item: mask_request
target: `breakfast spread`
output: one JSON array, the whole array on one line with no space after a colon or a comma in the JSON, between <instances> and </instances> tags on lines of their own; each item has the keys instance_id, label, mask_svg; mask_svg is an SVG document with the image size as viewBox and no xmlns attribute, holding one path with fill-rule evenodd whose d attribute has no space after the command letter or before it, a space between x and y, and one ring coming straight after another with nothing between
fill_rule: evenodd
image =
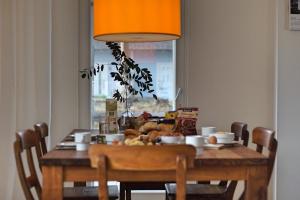
<instances>
[{"instance_id":1,"label":"breakfast spread","mask_svg":"<svg viewBox=\"0 0 300 200\"><path fill-rule=\"evenodd\" d=\"M177 137L179 138L186 135L193 135L197 134L196 127L196 123L198 116L198 108L180 108L176 111L171 111L167 112L163 118L159 117L153 117L150 113L144 112L139 116L134 118L134 126L131 128L125 129L124 134L125 138L125 142L114 142L111 144L118 145L122 144L129 145L152 145L160 142L162 137Z\"/></svg>"},{"instance_id":2,"label":"breakfast spread","mask_svg":"<svg viewBox=\"0 0 300 200\"><path fill-rule=\"evenodd\" d=\"M169 117L167 118L152 118L152 114L145 112L143 113L139 116L135 118L135 124L134 128L126 129L124 132L125 139L124 142L116 142L118 141L111 143L114 145L118 145L123 144L132 146L133 145L152 145L157 143L160 142L160 138L163 136L181 136L184 134L181 132L176 130L175 120L174 116L175 118L177 116L177 112L173 111L168 114L165 115Z\"/></svg>"},{"instance_id":3,"label":"breakfast spread","mask_svg":"<svg viewBox=\"0 0 300 200\"><path fill-rule=\"evenodd\" d=\"M126 129L124 132L125 138L126 138L124 142L125 145L152 145L158 142L161 136L179 136L183 135L179 132L175 132L174 129L174 124L165 124L152 121L148 121L150 122L146 122L136 130L137 129Z\"/></svg>"}]
</instances>

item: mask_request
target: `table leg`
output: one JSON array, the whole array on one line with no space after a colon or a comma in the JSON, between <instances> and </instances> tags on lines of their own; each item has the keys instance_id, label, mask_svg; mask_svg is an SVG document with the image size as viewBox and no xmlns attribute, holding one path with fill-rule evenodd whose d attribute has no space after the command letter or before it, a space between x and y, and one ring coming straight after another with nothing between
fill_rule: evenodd
<instances>
[{"instance_id":1,"label":"table leg","mask_svg":"<svg viewBox=\"0 0 300 200\"><path fill-rule=\"evenodd\" d=\"M246 187L245 200L267 200L267 166L252 166L254 167L250 167L248 171L248 175L246 183Z\"/></svg>"},{"instance_id":2,"label":"table leg","mask_svg":"<svg viewBox=\"0 0 300 200\"><path fill-rule=\"evenodd\" d=\"M63 199L63 168L60 166L44 166L42 167L43 179L42 198L44 200L58 200Z\"/></svg>"}]
</instances>

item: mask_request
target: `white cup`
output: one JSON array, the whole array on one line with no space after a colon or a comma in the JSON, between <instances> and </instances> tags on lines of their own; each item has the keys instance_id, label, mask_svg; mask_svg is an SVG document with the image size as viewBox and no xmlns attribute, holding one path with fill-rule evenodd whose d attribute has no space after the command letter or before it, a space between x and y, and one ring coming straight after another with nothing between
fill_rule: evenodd
<instances>
[{"instance_id":1,"label":"white cup","mask_svg":"<svg viewBox=\"0 0 300 200\"><path fill-rule=\"evenodd\" d=\"M76 150L79 151L87 151L89 147L89 144L87 143L77 143L76 146Z\"/></svg>"},{"instance_id":2,"label":"white cup","mask_svg":"<svg viewBox=\"0 0 300 200\"><path fill-rule=\"evenodd\" d=\"M210 136L208 135L212 134L216 133L216 127L201 127L201 132L202 136Z\"/></svg>"},{"instance_id":3,"label":"white cup","mask_svg":"<svg viewBox=\"0 0 300 200\"><path fill-rule=\"evenodd\" d=\"M204 142L204 137L199 135L196 135L192 136L186 136L185 139L186 144L188 144L192 145L196 147L203 147L205 140Z\"/></svg>"},{"instance_id":4,"label":"white cup","mask_svg":"<svg viewBox=\"0 0 300 200\"><path fill-rule=\"evenodd\" d=\"M186 144L188 144L193 145L196 149L196 155L198 156L202 154L203 152L205 141L205 140L204 136L196 135L194 136L186 136L185 141L186 139Z\"/></svg>"},{"instance_id":5,"label":"white cup","mask_svg":"<svg viewBox=\"0 0 300 200\"><path fill-rule=\"evenodd\" d=\"M78 143L82 143L89 144L91 141L91 133L89 132L79 132L81 133L77 133L73 134L75 135L75 142Z\"/></svg>"}]
</instances>

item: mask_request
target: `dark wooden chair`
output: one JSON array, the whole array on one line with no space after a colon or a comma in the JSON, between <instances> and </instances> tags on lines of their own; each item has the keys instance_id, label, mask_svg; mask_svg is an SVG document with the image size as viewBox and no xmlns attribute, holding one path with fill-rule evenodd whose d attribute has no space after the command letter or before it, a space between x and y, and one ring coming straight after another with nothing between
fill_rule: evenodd
<instances>
[{"instance_id":1,"label":"dark wooden chair","mask_svg":"<svg viewBox=\"0 0 300 200\"><path fill-rule=\"evenodd\" d=\"M34 125L34 130L36 131L40 138L40 142L42 155L44 155L48 152L46 143L46 139L49 135L48 130L48 125L46 123L42 122L43 123L38 123Z\"/></svg>"},{"instance_id":2,"label":"dark wooden chair","mask_svg":"<svg viewBox=\"0 0 300 200\"><path fill-rule=\"evenodd\" d=\"M187 196L187 200L201 199L206 200L228 200L233 198L234 192L238 182L236 181L230 181L228 185L228 181L220 181L218 185L208 183L203 181L204 182L200 182L197 184L187 184L187 190L186 192ZM242 140L242 144L247 147L248 146L249 136L249 132L247 129L247 125L246 123L238 122L233 122L231 125L231 132L235 133L234 141L238 141ZM165 185L166 189L166 199L171 200L175 199L176 193L176 184L172 183Z\"/></svg>"},{"instance_id":3,"label":"dark wooden chair","mask_svg":"<svg viewBox=\"0 0 300 200\"><path fill-rule=\"evenodd\" d=\"M277 152L278 141L275 138L275 131L273 130L261 127L258 127L254 129L252 133L252 141L255 145L256 143L256 151L260 153L263 153L263 149L266 148L268 151L268 155L269 161L268 166L267 183L269 184L272 174L275 161ZM239 199L242 200L244 199L245 192L244 191Z\"/></svg>"},{"instance_id":4,"label":"dark wooden chair","mask_svg":"<svg viewBox=\"0 0 300 200\"><path fill-rule=\"evenodd\" d=\"M16 140L14 143L14 151L17 168L18 173L21 185L25 195L26 200L34 200L34 195L31 189L34 188L37 198L41 200L41 196L42 190L41 185L37 175L36 167L34 162L35 156L38 161L41 157L41 147L39 138L35 131L29 129L24 131L20 131L16 133ZM64 190L64 199L80 200L94 200L98 199L97 190L96 186L92 188L80 187L72 188L67 186ZM115 188L110 188L112 198L109 198L113 200L118 199L118 192L117 187L113 187ZM22 155L25 153L27 161L23 163ZM29 174L26 175L25 167L25 163L29 170ZM36 156L33 155L36 153Z\"/></svg>"},{"instance_id":5,"label":"dark wooden chair","mask_svg":"<svg viewBox=\"0 0 300 200\"><path fill-rule=\"evenodd\" d=\"M49 135L49 129L47 123L43 122L39 123L34 124L34 129L37 134L38 134L40 143L41 151L41 155L45 155L48 152L46 143L46 139ZM86 182L74 182L74 186L77 187L82 187L86 186ZM41 166L40 167L41 169Z\"/></svg>"},{"instance_id":6,"label":"dark wooden chair","mask_svg":"<svg viewBox=\"0 0 300 200\"><path fill-rule=\"evenodd\" d=\"M107 173L112 170L129 171L138 171L142 172L145 171L152 172L164 170L176 170L176 181L177 185L176 196L177 196L176 200L185 200L186 172L187 168L192 167L194 162L195 152L195 147L188 145L153 146L111 146L99 144L90 146L89 153L92 167L97 168L100 185L99 190L99 200L107 200Z\"/></svg>"}]
</instances>

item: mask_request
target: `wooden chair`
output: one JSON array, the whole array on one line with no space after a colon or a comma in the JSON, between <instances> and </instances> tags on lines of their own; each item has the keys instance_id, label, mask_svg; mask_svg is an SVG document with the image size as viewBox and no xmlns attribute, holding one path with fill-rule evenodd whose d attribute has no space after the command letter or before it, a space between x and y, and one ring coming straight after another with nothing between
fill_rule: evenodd
<instances>
[{"instance_id":1,"label":"wooden chair","mask_svg":"<svg viewBox=\"0 0 300 200\"><path fill-rule=\"evenodd\" d=\"M237 141L238 141L242 140L242 144L247 147L248 146L249 138L249 132L247 128L248 128L248 125L246 123L240 122L233 122L231 125L231 132L235 134L234 140Z\"/></svg>"},{"instance_id":2,"label":"wooden chair","mask_svg":"<svg viewBox=\"0 0 300 200\"><path fill-rule=\"evenodd\" d=\"M228 200L233 198L234 192L238 182L236 181L230 181L229 185L227 181L220 181L218 185L212 184L207 184L207 183L203 181L204 182L200 182L197 184L187 184L187 190L186 192L187 196L187 200L201 199L206 200ZM249 133L247 129L247 125L246 123L238 122L233 122L231 125L231 132L235 133L234 141L238 141L242 140L243 145L247 147L248 145L249 137ZM176 193L176 184L172 183L171 184L167 184L165 185L166 189L166 195L167 199L171 200L175 199Z\"/></svg>"},{"instance_id":3,"label":"wooden chair","mask_svg":"<svg viewBox=\"0 0 300 200\"><path fill-rule=\"evenodd\" d=\"M187 168L192 167L194 162L194 158L196 152L194 147L189 145L177 145L155 146L111 146L99 144L95 144L90 147L89 152L92 167L97 168L100 185L99 190L99 200L107 200L107 173L112 170L148 171L152 171L152 172L164 170L176 170L176 175L177 191L176 190L177 200L185 200L186 172Z\"/></svg>"},{"instance_id":4,"label":"wooden chair","mask_svg":"<svg viewBox=\"0 0 300 200\"><path fill-rule=\"evenodd\" d=\"M36 169L34 161L34 150L36 153L36 158L39 159L41 158L41 148L39 138L35 131L29 129L24 131L20 131L16 133L16 140L14 143L14 151L17 168L18 173L22 188L25 194L26 200L34 200L34 196L31 189L34 188L37 198L41 199L42 188L40 182L38 178ZM98 199L97 190L96 186L92 188L80 187L73 188L65 187L64 190L64 199L72 199L74 200L78 199L87 200L94 200ZM24 166L25 162L23 162L22 156L25 152L26 156L27 164L29 171L29 175L26 175ZM116 187L114 188L110 188L112 193L112 200L118 198L118 192Z\"/></svg>"},{"instance_id":5,"label":"wooden chair","mask_svg":"<svg viewBox=\"0 0 300 200\"><path fill-rule=\"evenodd\" d=\"M47 123L43 122L39 123L34 124L34 129L37 134L38 134L41 148L41 155L45 155L48 152L46 143L46 139L49 135L49 132ZM86 186L86 182L74 182L74 186L77 187L82 187ZM41 170L41 165L40 168Z\"/></svg>"},{"instance_id":6,"label":"wooden chair","mask_svg":"<svg viewBox=\"0 0 300 200\"><path fill-rule=\"evenodd\" d=\"M256 143L256 151L260 153L263 153L263 148L266 148L268 151L268 155L269 161L268 166L267 183L269 184L273 170L274 165L276 157L278 143L276 139L275 138L275 131L273 131L273 130L261 127L258 127L254 129L252 133L252 141L255 145ZM242 200L244 199L245 192L244 191L239 199Z\"/></svg>"},{"instance_id":7,"label":"wooden chair","mask_svg":"<svg viewBox=\"0 0 300 200\"><path fill-rule=\"evenodd\" d=\"M46 143L46 139L48 136L49 135L48 130L48 126L47 124L43 122L44 123L38 123L34 125L34 130L36 131L40 138L40 142L42 155L44 155L48 152Z\"/></svg>"},{"instance_id":8,"label":"wooden chair","mask_svg":"<svg viewBox=\"0 0 300 200\"><path fill-rule=\"evenodd\" d=\"M16 140L14 143L14 151L15 157L18 173L22 188L24 192L26 199L27 200L33 200L34 198L30 188L34 188L37 195L38 199L41 199L41 193L42 191L40 183L38 179L37 174L35 168L33 155L32 150L34 148L38 155L41 152L40 147L38 144L38 142L34 136L34 132L31 130L25 130L27 131L23 131L17 132L16 136ZM26 158L29 170L29 176L26 176L22 156L24 150L26 154Z\"/></svg>"},{"instance_id":9,"label":"wooden chair","mask_svg":"<svg viewBox=\"0 0 300 200\"><path fill-rule=\"evenodd\" d=\"M160 182L120 182L120 200L131 200L131 191L134 190L165 190L165 184L169 182L164 182L158 181ZM208 183L210 182L206 182L204 183Z\"/></svg>"}]
</instances>

